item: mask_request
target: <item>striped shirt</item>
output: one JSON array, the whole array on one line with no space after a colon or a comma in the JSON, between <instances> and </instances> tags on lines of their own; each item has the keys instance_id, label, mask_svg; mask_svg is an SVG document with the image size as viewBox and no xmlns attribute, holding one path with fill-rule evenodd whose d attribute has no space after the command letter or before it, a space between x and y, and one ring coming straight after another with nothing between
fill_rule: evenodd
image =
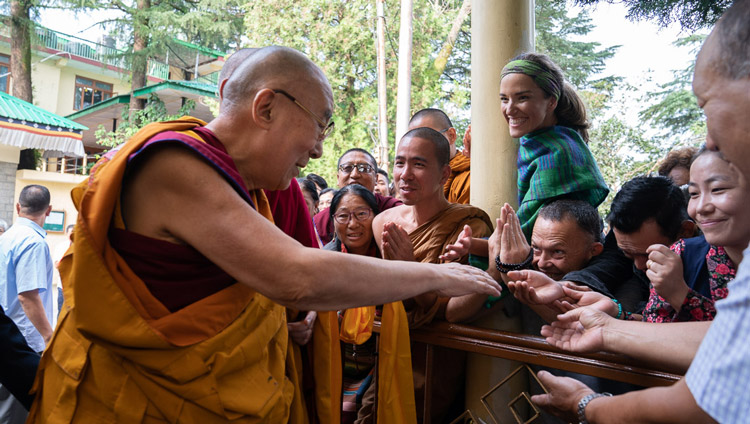
<instances>
[{"instance_id":1,"label":"striped shirt","mask_svg":"<svg viewBox=\"0 0 750 424\"><path fill-rule=\"evenodd\" d=\"M698 405L718 422L725 423L747 422L750 411L750 391L746 389L750 376L750 259L750 246L744 252L745 260L741 263L735 280L728 284L729 296L716 303L717 314L696 355L686 376L688 386Z\"/></svg>"}]
</instances>

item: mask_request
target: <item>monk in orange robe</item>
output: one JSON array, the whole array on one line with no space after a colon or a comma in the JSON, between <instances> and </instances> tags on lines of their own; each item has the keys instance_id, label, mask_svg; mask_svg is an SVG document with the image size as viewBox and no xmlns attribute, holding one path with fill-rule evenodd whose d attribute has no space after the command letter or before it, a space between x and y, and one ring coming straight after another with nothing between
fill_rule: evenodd
<instances>
[{"instance_id":1,"label":"monk in orange robe","mask_svg":"<svg viewBox=\"0 0 750 424\"><path fill-rule=\"evenodd\" d=\"M449 143L450 151L450 172L443 186L445 198L451 203L470 204L470 188L471 178L469 153L470 137L470 127L464 137L464 150L459 152L456 146L457 132L447 114L440 109L428 108L419 111L413 115L409 123L408 130L423 127L430 128L443 134Z\"/></svg>"},{"instance_id":2,"label":"monk in orange robe","mask_svg":"<svg viewBox=\"0 0 750 424\"><path fill-rule=\"evenodd\" d=\"M306 248L275 227L263 189L284 190L310 159L321 156L323 139L330 133L333 99L330 86L323 72L302 54L289 48L269 47L249 57L222 87L222 112L209 125L194 118L148 125L123 145L96 163L90 177L71 192L79 213L73 245L60 264L67 302L52 340L43 355L34 388L36 398L29 415L30 423L105 422L258 423L309 422L300 392L298 364L289 352L285 308L326 311L390 302L432 291L444 296L484 293L497 295L499 288L487 274L463 266L384 262L370 258ZM314 330L315 347L316 421L339 423L340 396L337 329L333 313L320 316Z\"/></svg>"}]
</instances>

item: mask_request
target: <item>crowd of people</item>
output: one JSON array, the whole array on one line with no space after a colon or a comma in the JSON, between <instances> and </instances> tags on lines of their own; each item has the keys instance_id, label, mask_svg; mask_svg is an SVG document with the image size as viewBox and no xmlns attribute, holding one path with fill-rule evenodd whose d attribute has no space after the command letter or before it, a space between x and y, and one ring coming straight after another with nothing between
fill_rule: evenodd
<instances>
[{"instance_id":1,"label":"crowd of people","mask_svg":"<svg viewBox=\"0 0 750 424\"><path fill-rule=\"evenodd\" d=\"M740 385L749 377L748 332L750 265L742 260L750 239L750 220L744 207L750 199L750 131L747 118L750 113L750 0L735 0L705 42L696 62L693 90L707 117L708 134L705 147L674 150L661 164L658 175L637 177L621 185L604 220L596 209L610 192L588 147L585 105L554 62L542 54L526 53L512 59L500 72L501 111L512 137L519 139L517 209L506 203L494 223L484 211L469 204L471 130L465 131L463 152L456 147L457 132L446 112L433 108L416 111L397 147L392 170L382 170L367 149L351 148L338 159L336 189L314 173L300 178L301 169L322 154L322 142L334 129L332 92L324 72L300 52L282 47L240 50L227 60L219 80L220 112L209 124L190 117L149 125L101 159L71 194L79 213L70 248L53 262L42 227L50 208L49 192L42 185L23 188L17 206L18 220L0 236L0 294L3 349L0 377L0 419L4 422L237 422L420 423L428 412L432 422L449 422L463 411L464 355L457 350L434 348L430 358L441 367L427 367L423 345L410 342L409 331L437 320L467 323L494 312L521 313L525 333L543 335L550 344L576 353L611 351L687 375L672 387L641 390L624 389L617 396L592 390L581 376L561 377L540 370L538 377L549 393L532 396L532 402L565 420L583 422L742 422L750 400ZM52 268L57 265L62 279L61 313L53 332Z\"/></svg>"}]
</instances>

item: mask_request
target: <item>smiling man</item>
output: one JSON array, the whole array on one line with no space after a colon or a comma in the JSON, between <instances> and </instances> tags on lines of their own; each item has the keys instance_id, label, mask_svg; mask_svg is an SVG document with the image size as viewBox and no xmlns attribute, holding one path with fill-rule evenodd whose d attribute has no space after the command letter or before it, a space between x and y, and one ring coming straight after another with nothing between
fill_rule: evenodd
<instances>
[{"instance_id":1,"label":"smiling man","mask_svg":"<svg viewBox=\"0 0 750 424\"><path fill-rule=\"evenodd\" d=\"M340 188L353 184L359 184L375 194L379 209L383 211L402 204L401 200L388 196L381 195L375 191L375 187L377 180L377 165L375 159L370 153L363 149L359 148L352 148L343 153L338 161L337 185ZM326 244L332 240L334 235L334 225L330 217L329 208L324 208L314 216L314 222L317 233L323 243Z\"/></svg>"},{"instance_id":2,"label":"smiling man","mask_svg":"<svg viewBox=\"0 0 750 424\"><path fill-rule=\"evenodd\" d=\"M282 47L268 47L255 53L242 63L221 87L221 114L208 124L193 118L148 125L96 164L90 176L71 193L79 212L74 243L59 265L66 299L70 299L41 362L36 383L37 397L27 422L133 422L307 422L298 371L300 364L289 351L285 308L328 311L391 302L436 290L446 297L481 292L499 296L499 288L484 274L468 267L395 262L306 248L274 226L264 189L285 190L310 159L321 157L322 143L332 128L333 93L323 71L298 51ZM334 313L331 320L317 319L314 338L325 342L315 356L326 366L316 369L316 385L333 401L316 403L319 421L331 423L340 410L335 394L341 392L330 372L334 370L338 330Z\"/></svg>"}]
</instances>

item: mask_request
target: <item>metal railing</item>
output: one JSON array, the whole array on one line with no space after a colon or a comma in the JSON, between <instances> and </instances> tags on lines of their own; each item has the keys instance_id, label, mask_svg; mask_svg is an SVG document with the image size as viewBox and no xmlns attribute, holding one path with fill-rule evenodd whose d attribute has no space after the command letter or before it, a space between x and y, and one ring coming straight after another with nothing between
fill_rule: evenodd
<instances>
[{"instance_id":1,"label":"metal railing","mask_svg":"<svg viewBox=\"0 0 750 424\"><path fill-rule=\"evenodd\" d=\"M71 35L66 34L43 27L37 26L34 31L34 38L32 42L36 45L42 46L49 49L98 62L126 70L131 70L124 56L125 52L116 48ZM167 80L169 76L169 65L153 60L149 60L147 71L147 75L158 79ZM0 36L10 37L10 30L8 26L0 26Z\"/></svg>"},{"instance_id":2,"label":"metal railing","mask_svg":"<svg viewBox=\"0 0 750 424\"><path fill-rule=\"evenodd\" d=\"M90 165L95 163L99 158L99 154L88 154L84 157L80 158L74 157L44 158L42 164L42 171L76 175L88 175L89 171Z\"/></svg>"}]
</instances>

